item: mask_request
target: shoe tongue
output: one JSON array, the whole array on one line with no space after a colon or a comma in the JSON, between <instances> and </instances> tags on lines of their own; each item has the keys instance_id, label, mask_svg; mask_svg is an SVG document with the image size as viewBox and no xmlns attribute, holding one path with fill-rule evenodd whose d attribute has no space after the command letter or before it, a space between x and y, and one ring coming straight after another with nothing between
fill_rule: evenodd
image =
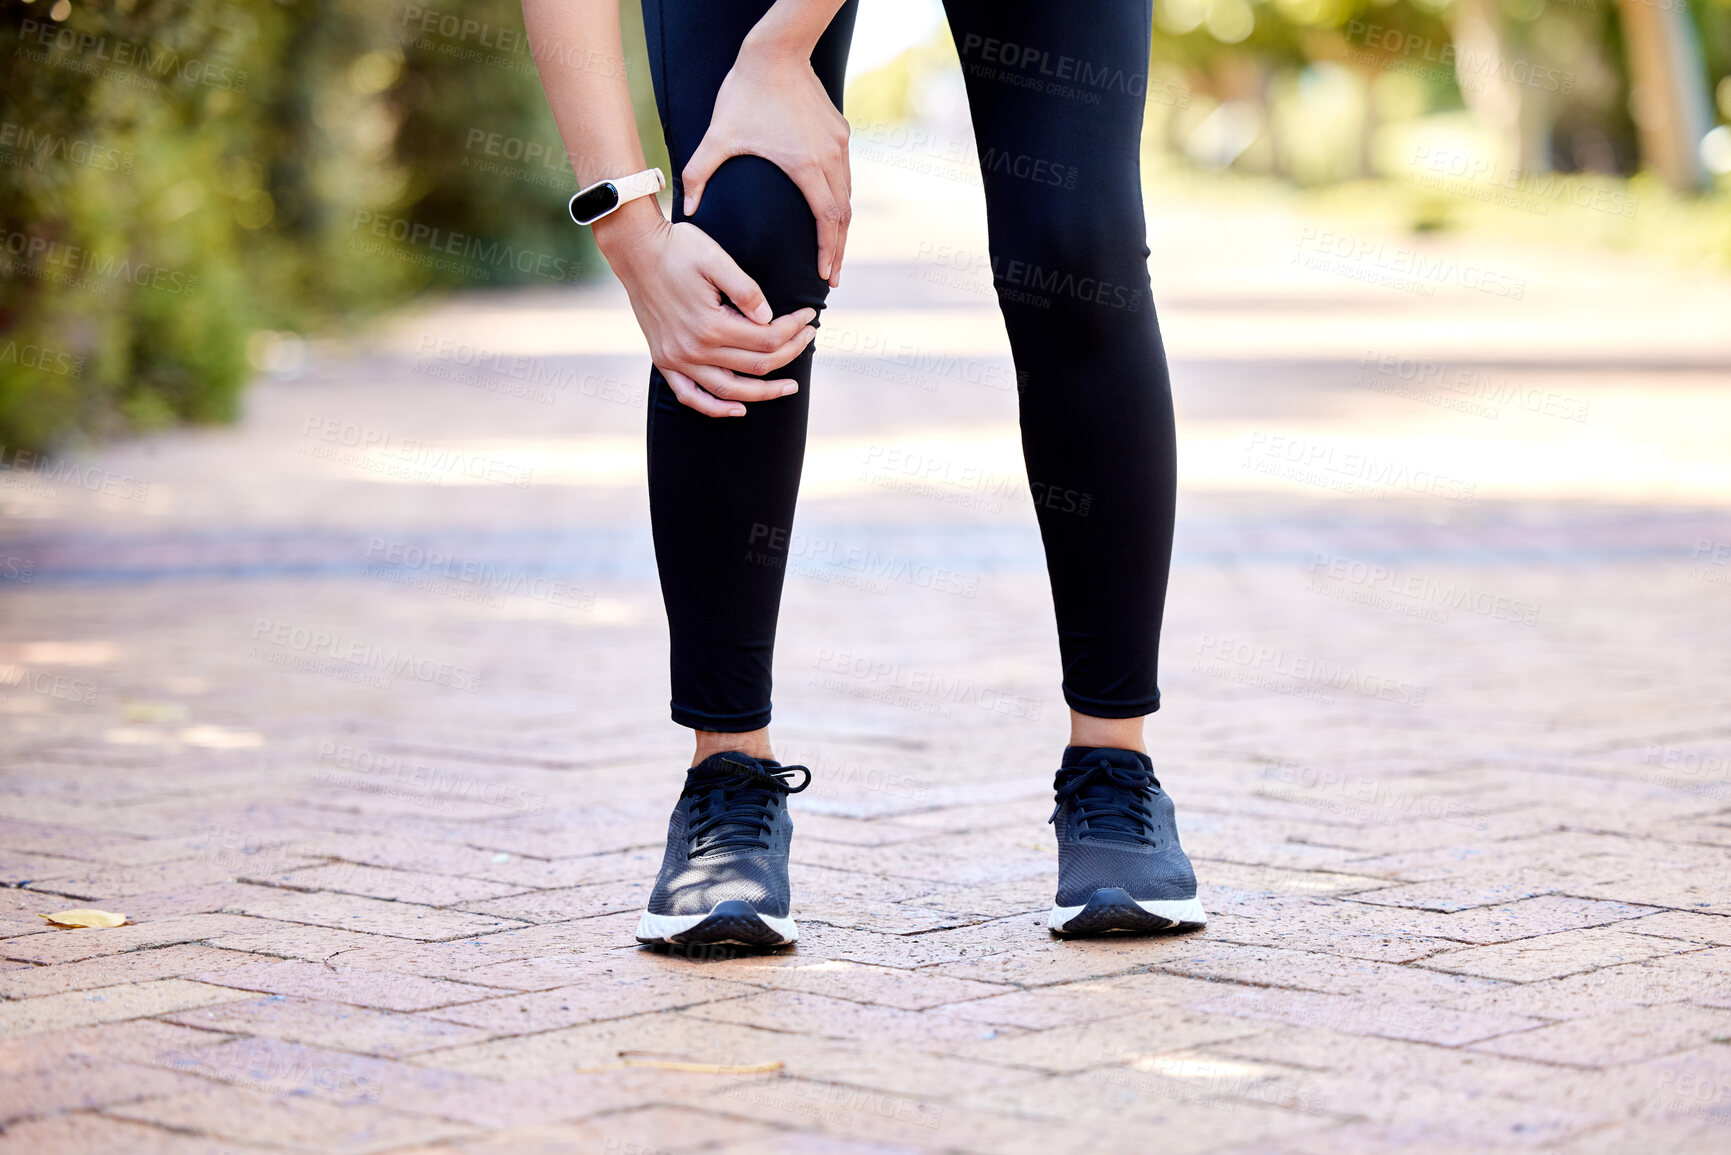
<instances>
[{"instance_id":1,"label":"shoe tongue","mask_svg":"<svg viewBox=\"0 0 1731 1155\"><path fill-rule=\"evenodd\" d=\"M1067 747L1061 768L1056 775L1055 788L1060 788L1096 767L1107 766L1146 774L1150 785L1156 784L1150 756L1139 752L1116 748ZM1144 836L1143 821L1132 812L1093 806L1082 837L1093 840L1133 843L1141 842ZM1086 800L1093 803L1128 801L1126 788L1108 779L1096 778L1081 789L1076 796L1077 801Z\"/></svg>"}]
</instances>

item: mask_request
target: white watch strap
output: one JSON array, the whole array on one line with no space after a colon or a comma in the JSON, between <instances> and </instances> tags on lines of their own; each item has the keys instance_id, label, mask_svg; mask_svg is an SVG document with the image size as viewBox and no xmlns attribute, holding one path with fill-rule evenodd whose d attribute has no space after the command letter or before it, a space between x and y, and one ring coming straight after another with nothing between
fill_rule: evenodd
<instances>
[{"instance_id":1,"label":"white watch strap","mask_svg":"<svg viewBox=\"0 0 1731 1155\"><path fill-rule=\"evenodd\" d=\"M617 192L620 206L642 196L656 194L666 185L662 171L657 167L611 181Z\"/></svg>"}]
</instances>

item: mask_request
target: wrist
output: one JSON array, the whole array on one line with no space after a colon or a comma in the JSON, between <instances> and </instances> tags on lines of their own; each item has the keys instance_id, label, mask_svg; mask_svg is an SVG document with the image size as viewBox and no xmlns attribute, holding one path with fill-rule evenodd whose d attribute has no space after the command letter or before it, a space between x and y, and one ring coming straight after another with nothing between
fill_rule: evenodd
<instances>
[{"instance_id":1,"label":"wrist","mask_svg":"<svg viewBox=\"0 0 1731 1155\"><path fill-rule=\"evenodd\" d=\"M624 265L629 264L633 254L641 250L642 244L666 224L655 197L645 196L631 200L590 226L598 248L611 267L617 272Z\"/></svg>"},{"instance_id":2,"label":"wrist","mask_svg":"<svg viewBox=\"0 0 1731 1155\"><path fill-rule=\"evenodd\" d=\"M815 44L807 41L797 28L783 27L781 22L773 22L767 18L758 23L746 36L737 55L736 63L774 65L808 62Z\"/></svg>"}]
</instances>

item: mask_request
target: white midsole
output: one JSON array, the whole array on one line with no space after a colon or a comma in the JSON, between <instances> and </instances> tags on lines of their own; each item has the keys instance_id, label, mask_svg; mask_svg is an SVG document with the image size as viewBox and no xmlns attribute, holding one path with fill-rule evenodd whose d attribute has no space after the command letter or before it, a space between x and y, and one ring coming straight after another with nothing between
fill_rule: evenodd
<instances>
[{"instance_id":1,"label":"white midsole","mask_svg":"<svg viewBox=\"0 0 1731 1155\"><path fill-rule=\"evenodd\" d=\"M1136 900L1138 906L1152 915L1177 923L1200 926L1206 924L1206 916L1198 897L1184 900ZM1086 904L1068 907L1054 906L1049 917L1049 929L1062 931L1070 921L1086 909Z\"/></svg>"},{"instance_id":2,"label":"white midsole","mask_svg":"<svg viewBox=\"0 0 1731 1155\"><path fill-rule=\"evenodd\" d=\"M673 936L692 929L711 916L712 912L694 915L658 915L645 911L640 918L635 936L640 940L667 940ZM798 934L796 925L792 917L776 917L759 912L757 916L764 924L781 936L784 943L791 943L797 940Z\"/></svg>"}]
</instances>

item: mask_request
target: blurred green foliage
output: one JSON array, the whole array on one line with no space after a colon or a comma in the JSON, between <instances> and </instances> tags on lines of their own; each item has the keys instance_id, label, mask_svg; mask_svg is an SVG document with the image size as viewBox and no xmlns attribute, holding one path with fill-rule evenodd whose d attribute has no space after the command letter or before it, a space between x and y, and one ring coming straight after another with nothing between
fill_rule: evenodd
<instances>
[{"instance_id":1,"label":"blurred green foliage","mask_svg":"<svg viewBox=\"0 0 1731 1155\"><path fill-rule=\"evenodd\" d=\"M269 333L341 326L428 288L568 282L595 266L587 236L563 218L573 180L537 79L517 0L10 0L0 21L0 51L10 72L0 103L0 447L13 451L177 422L229 420Z\"/></svg>"}]
</instances>

